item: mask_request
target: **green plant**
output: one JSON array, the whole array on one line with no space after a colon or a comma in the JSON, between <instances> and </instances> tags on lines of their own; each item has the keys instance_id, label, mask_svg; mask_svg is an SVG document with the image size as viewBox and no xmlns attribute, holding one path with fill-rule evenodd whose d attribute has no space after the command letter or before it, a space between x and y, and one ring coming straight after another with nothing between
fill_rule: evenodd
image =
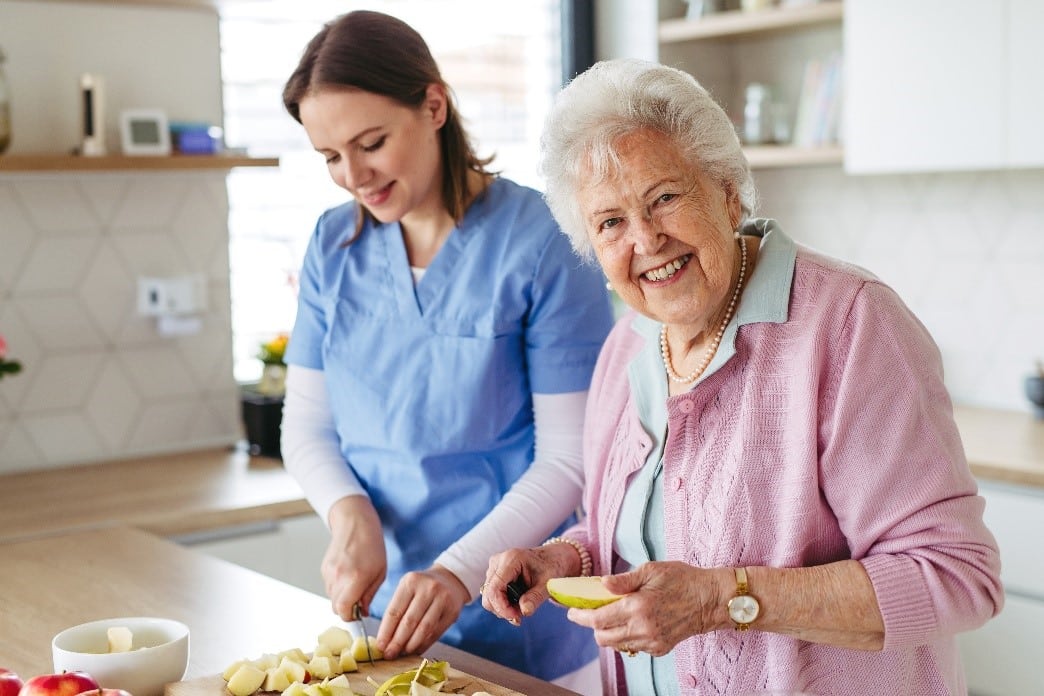
<instances>
[{"instance_id":1,"label":"green plant","mask_svg":"<svg viewBox=\"0 0 1044 696\"><path fill-rule=\"evenodd\" d=\"M6 375L11 375L19 373L22 369L21 363L15 360L11 360L7 359L7 345L6 341L2 335L0 335L0 380Z\"/></svg>"}]
</instances>

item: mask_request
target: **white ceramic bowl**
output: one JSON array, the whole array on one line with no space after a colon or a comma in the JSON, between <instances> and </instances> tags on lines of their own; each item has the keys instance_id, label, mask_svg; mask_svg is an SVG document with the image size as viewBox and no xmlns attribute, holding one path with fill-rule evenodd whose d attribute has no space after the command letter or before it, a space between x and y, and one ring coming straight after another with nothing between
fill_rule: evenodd
<instances>
[{"instance_id":1,"label":"white ceramic bowl","mask_svg":"<svg viewBox=\"0 0 1044 696\"><path fill-rule=\"evenodd\" d=\"M52 641L53 664L56 672L80 670L88 673L104 688L124 689L134 696L163 696L165 684L180 681L187 670L189 654L189 629L185 624L171 619L148 617L124 617L94 621L69 628L56 635ZM123 626L131 630L133 637L131 652L108 653L107 628Z\"/></svg>"}]
</instances>

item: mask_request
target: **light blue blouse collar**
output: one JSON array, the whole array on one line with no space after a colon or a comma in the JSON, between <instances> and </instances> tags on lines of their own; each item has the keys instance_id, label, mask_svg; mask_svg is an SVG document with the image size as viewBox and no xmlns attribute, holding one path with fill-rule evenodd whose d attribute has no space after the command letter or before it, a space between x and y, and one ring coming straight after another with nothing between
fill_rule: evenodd
<instances>
[{"instance_id":1,"label":"light blue blouse collar","mask_svg":"<svg viewBox=\"0 0 1044 696\"><path fill-rule=\"evenodd\" d=\"M797 251L794 241L783 232L777 221L767 218L755 218L744 223L742 233L761 237L756 266L741 296L739 308L727 327L718 350L707 369L697 382L712 374L735 353L735 338L739 327L747 324L763 322L782 323L788 319L790 293ZM631 372L638 368L638 361L656 361L656 370L662 373L659 339L661 323L639 314L632 323L632 329L646 340L645 347L631 365Z\"/></svg>"}]
</instances>

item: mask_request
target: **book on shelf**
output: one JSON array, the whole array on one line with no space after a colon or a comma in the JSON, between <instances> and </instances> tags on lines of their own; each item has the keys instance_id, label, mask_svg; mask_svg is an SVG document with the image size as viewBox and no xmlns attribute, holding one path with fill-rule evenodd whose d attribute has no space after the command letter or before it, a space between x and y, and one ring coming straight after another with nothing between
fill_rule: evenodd
<instances>
[{"instance_id":1,"label":"book on shelf","mask_svg":"<svg viewBox=\"0 0 1044 696\"><path fill-rule=\"evenodd\" d=\"M805 66L798 101L793 136L793 145L801 147L811 147L835 144L839 141L840 105L842 94L842 56L838 51L824 58L809 60Z\"/></svg>"}]
</instances>

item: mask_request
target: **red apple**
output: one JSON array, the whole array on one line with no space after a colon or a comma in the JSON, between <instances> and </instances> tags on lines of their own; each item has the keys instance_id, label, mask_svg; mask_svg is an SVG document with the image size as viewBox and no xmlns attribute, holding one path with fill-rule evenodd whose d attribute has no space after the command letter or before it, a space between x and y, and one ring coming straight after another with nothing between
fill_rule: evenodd
<instances>
[{"instance_id":1,"label":"red apple","mask_svg":"<svg viewBox=\"0 0 1044 696\"><path fill-rule=\"evenodd\" d=\"M0 696L17 696L23 685L22 679L15 673L4 668L0 668Z\"/></svg>"},{"instance_id":2,"label":"red apple","mask_svg":"<svg viewBox=\"0 0 1044 696\"><path fill-rule=\"evenodd\" d=\"M82 692L76 696L133 696L127 691L122 689L106 688L99 688Z\"/></svg>"},{"instance_id":3,"label":"red apple","mask_svg":"<svg viewBox=\"0 0 1044 696\"><path fill-rule=\"evenodd\" d=\"M70 671L57 674L47 674L34 677L26 681L20 691L18 696L75 696L83 692L98 689L99 685L89 674L79 671Z\"/></svg>"}]
</instances>

